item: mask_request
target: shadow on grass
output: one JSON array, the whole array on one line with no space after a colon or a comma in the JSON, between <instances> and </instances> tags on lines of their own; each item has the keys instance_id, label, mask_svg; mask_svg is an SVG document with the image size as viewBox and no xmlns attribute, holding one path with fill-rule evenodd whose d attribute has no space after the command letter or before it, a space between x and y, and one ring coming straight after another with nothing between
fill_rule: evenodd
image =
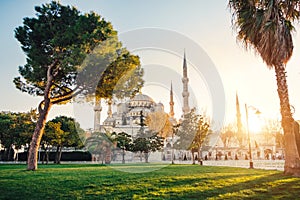
<instances>
[{"instance_id":1,"label":"shadow on grass","mask_svg":"<svg viewBox=\"0 0 300 200\"><path fill-rule=\"evenodd\" d=\"M297 199L300 195L300 178L296 178L283 175L282 172L262 170L252 170L241 168L218 167L191 165L170 165L159 170L153 171L146 173L127 173L122 171L114 170L109 166L97 165L89 165L64 164L62 165L54 165L40 166L38 172L24 171L24 166L0 166L0 199L98 199L201 199ZM142 165L119 165L119 167L126 168L151 168L156 169L156 164L148 165L140 164Z\"/></svg>"},{"instance_id":2,"label":"shadow on grass","mask_svg":"<svg viewBox=\"0 0 300 200\"><path fill-rule=\"evenodd\" d=\"M172 199L263 199L261 200L270 199L274 199L276 196L276 199L295 199L299 196L300 180L299 178L295 178L274 173L267 176L251 176L252 180L242 181L237 181L240 179L248 179L244 176L223 176L222 178L218 176L215 177L216 181L214 182L217 184L209 184L206 189L203 190L203 187L197 189L201 184L196 185L193 181L185 180L195 187L195 189L189 188L183 192L176 193L172 192L169 194ZM231 179L235 179L236 183L232 182ZM220 181L220 178L225 180Z\"/></svg>"}]
</instances>

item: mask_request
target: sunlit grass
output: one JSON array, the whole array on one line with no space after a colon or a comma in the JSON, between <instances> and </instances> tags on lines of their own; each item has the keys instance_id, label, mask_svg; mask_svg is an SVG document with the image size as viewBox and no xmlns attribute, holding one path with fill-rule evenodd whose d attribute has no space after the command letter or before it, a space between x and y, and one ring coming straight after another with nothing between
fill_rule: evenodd
<instances>
[{"instance_id":1,"label":"sunlit grass","mask_svg":"<svg viewBox=\"0 0 300 200\"><path fill-rule=\"evenodd\" d=\"M67 164L63 165L40 165L38 171L26 171L26 165L0 165L0 199L297 199L300 195L300 178L285 176L279 171L253 170L238 168L201 166L197 165L173 165L165 166L156 164L120 165L109 166L95 165L80 165ZM138 173L127 173L129 171ZM144 174L143 171L149 171Z\"/></svg>"}]
</instances>

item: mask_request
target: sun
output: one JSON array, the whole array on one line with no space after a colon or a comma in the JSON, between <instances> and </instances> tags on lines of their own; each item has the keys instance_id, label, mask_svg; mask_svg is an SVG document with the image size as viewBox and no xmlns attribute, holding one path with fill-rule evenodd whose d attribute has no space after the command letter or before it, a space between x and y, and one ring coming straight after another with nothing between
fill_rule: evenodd
<instances>
[{"instance_id":1,"label":"sun","mask_svg":"<svg viewBox=\"0 0 300 200\"><path fill-rule=\"evenodd\" d=\"M254 116L249 116L248 122L249 124L249 128L250 134L254 133L256 134L261 132L262 130L262 126L263 126L262 122L258 117Z\"/></svg>"}]
</instances>

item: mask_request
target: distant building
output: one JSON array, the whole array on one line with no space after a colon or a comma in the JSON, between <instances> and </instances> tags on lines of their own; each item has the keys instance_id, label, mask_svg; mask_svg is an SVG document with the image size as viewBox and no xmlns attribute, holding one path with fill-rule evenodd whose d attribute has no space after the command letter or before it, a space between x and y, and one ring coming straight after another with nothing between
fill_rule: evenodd
<instances>
[{"instance_id":1,"label":"distant building","mask_svg":"<svg viewBox=\"0 0 300 200\"><path fill-rule=\"evenodd\" d=\"M208 148L203 152L203 157L210 159L249 159L249 148L248 135L246 131L242 128L240 108L238 96L236 93L236 108L237 130L228 137L219 135L219 136L215 145ZM260 133L250 134L250 139L252 159L255 160L260 160L265 159L269 160L274 159L284 159L283 141L279 142L280 138L277 138L281 135L275 135L281 131L277 130L272 132L268 131L261 131Z\"/></svg>"},{"instance_id":2,"label":"distant building","mask_svg":"<svg viewBox=\"0 0 300 200\"><path fill-rule=\"evenodd\" d=\"M160 111L164 111L164 105L161 103L156 103L152 98L145 94L139 93L133 98L124 103L120 103L116 106L118 110L112 114L111 106L108 111L108 117L104 121L102 125L100 125L100 130L103 131L115 132L117 133L124 132L133 136L135 136L141 127L141 120L142 114L146 118L149 114L155 112Z\"/></svg>"},{"instance_id":3,"label":"distant building","mask_svg":"<svg viewBox=\"0 0 300 200\"><path fill-rule=\"evenodd\" d=\"M126 102L115 105L115 112L112 111L112 102L108 102L108 108L107 117L100 125L100 117L101 107L99 103L96 103L94 110L95 111L94 124L94 131L103 132L114 132L118 133L125 132L134 138L141 129L141 114L145 119L150 113L159 112L165 112L163 104L155 102L152 98L145 94L139 93L134 97ZM188 84L189 80L188 76L186 56L184 52L183 65L183 76L182 80L183 86L182 97L183 99L182 116L190 112L189 101L189 97ZM149 158L151 161L151 156L158 160L171 160L172 139L169 137L165 139L164 149L162 153L156 152L155 154L151 153ZM175 115L174 111L173 88L171 82L170 95L170 101L169 120L173 126L178 123L174 116ZM126 157L131 157L131 159L134 159L134 155L128 151L129 156ZM178 151L176 156L178 160L179 154L183 154L182 151ZM144 126L146 132L148 127ZM186 157L190 157L189 155Z\"/></svg>"},{"instance_id":4,"label":"distant building","mask_svg":"<svg viewBox=\"0 0 300 200\"><path fill-rule=\"evenodd\" d=\"M112 113L112 102L109 102L107 117L101 125L99 116L101 109L99 105L95 105L95 116L94 129L101 132L105 131L114 132L125 132L134 136L135 136L140 129L141 121L141 114L145 117L147 117L149 113L160 111L164 112L164 104L155 102L152 98L144 94L140 93L136 95L136 96L124 103L120 103L116 105L116 112ZM182 94L183 100L183 105L182 109L183 113L183 116L190 111L189 102L189 97L188 84L189 80L188 76L186 56L184 52L183 65L183 76L182 80L183 86L183 90ZM174 116L173 86L171 82L170 95L170 103L169 120L174 126L177 122ZM147 129L147 127L144 128Z\"/></svg>"}]
</instances>

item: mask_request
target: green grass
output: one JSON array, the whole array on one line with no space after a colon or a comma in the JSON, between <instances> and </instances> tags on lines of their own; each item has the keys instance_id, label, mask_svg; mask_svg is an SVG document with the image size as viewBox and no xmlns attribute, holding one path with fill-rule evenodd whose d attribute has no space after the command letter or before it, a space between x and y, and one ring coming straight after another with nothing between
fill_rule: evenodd
<instances>
[{"instance_id":1,"label":"green grass","mask_svg":"<svg viewBox=\"0 0 300 200\"><path fill-rule=\"evenodd\" d=\"M116 165L112 168L111 166L80 164L65 164L63 165L40 165L38 171L26 171L26 165L0 165L0 199L265 199L298 199L300 196L300 178L285 176L280 171L252 170L239 168L221 167L214 167L194 165L171 165L161 168L162 166L153 164L149 165L144 164L132 165ZM129 173L123 171L133 171L141 173ZM150 172L144 173L145 169ZM152 171L148 169L157 169Z\"/></svg>"}]
</instances>

